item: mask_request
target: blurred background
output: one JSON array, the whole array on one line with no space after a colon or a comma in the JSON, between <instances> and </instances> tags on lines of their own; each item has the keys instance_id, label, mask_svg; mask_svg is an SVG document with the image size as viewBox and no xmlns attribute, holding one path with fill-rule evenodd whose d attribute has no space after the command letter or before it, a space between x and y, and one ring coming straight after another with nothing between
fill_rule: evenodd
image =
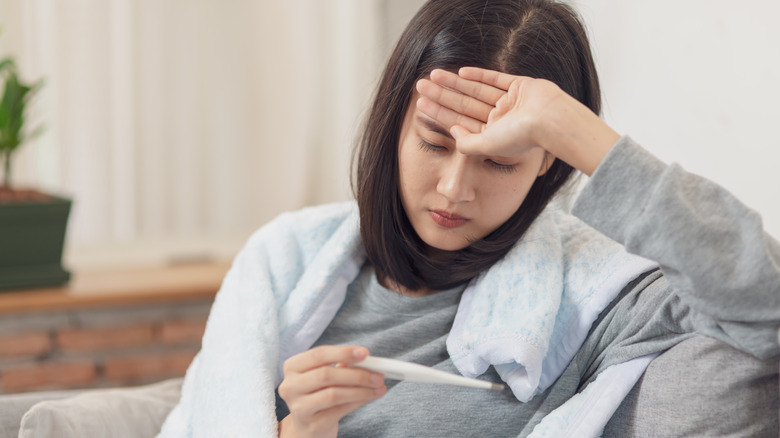
<instances>
[{"instance_id":1,"label":"blurred background","mask_svg":"<svg viewBox=\"0 0 780 438\"><path fill-rule=\"evenodd\" d=\"M45 132L16 156L15 185L32 186L74 198L66 242L65 265L72 270L155 265L194 260L230 260L252 231L281 212L323 202L350 199L349 164L354 139L379 74L397 36L422 0L0 0L0 55L15 54L23 79L46 81L32 108L31 123L45 125ZM727 0L583 0L571 2L588 24L603 87L605 119L619 132L629 134L665 161L674 161L723 185L764 216L766 229L776 237L780 236L780 141L775 132L779 119L780 85L780 1L747 0L737 5Z\"/></svg>"}]
</instances>

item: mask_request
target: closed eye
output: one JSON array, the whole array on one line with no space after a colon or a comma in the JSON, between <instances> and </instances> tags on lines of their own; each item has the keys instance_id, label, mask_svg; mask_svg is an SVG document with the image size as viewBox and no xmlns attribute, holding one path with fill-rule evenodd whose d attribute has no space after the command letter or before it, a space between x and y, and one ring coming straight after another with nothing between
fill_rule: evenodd
<instances>
[{"instance_id":1,"label":"closed eye","mask_svg":"<svg viewBox=\"0 0 780 438\"><path fill-rule=\"evenodd\" d=\"M509 164L503 164L487 158L486 163L492 168L499 171L507 173L512 173L516 171L515 165Z\"/></svg>"},{"instance_id":2,"label":"closed eye","mask_svg":"<svg viewBox=\"0 0 780 438\"><path fill-rule=\"evenodd\" d=\"M436 152L447 151L446 147L432 144L424 140L420 140L420 144L419 145L420 149L424 150L425 151Z\"/></svg>"},{"instance_id":3,"label":"closed eye","mask_svg":"<svg viewBox=\"0 0 780 438\"><path fill-rule=\"evenodd\" d=\"M507 174L510 174L516 171L516 165L512 164L503 164L495 161L491 159L486 159L485 161L490 168ZM421 139L419 145L420 149L424 151L433 152L445 152L449 149L443 146L433 144Z\"/></svg>"}]
</instances>

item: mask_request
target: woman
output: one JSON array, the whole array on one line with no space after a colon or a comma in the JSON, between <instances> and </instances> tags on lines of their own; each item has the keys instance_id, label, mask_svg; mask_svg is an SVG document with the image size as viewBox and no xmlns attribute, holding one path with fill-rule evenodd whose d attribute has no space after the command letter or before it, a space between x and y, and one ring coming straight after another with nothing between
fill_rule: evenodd
<instances>
[{"instance_id":1,"label":"woman","mask_svg":"<svg viewBox=\"0 0 780 438\"><path fill-rule=\"evenodd\" d=\"M181 401L164 426L161 436L524 436L597 435L651 358L698 331L760 356L776 356L780 274L771 257L780 257L779 244L764 234L755 216L725 231L690 218L659 227L658 216L686 216L675 191L654 182L692 178L675 168L667 169L601 123L598 82L585 33L575 14L567 6L546 0L431 0L419 11L402 36L385 69L358 149L356 203L324 206L284 215L258 231L238 256L215 301L199 355L188 370ZM508 385L506 392L484 391L384 380L382 376L353 366L369 354L397 358ZM639 254L658 260L662 267L624 252L621 247L548 203L573 173L572 166L594 176L574 210L584 219ZM703 201L705 207L738 219L746 210L714 187L719 197ZM744 277L722 270L721 244L740 255ZM636 186L624 192L623 166L646 172L636 175ZM696 231L710 243L691 246L678 236ZM760 244L757 250L722 240L723 235ZM648 196L654 211L635 207L637 193ZM709 242L713 228L719 233L717 246Z\"/></svg>"}]
</instances>

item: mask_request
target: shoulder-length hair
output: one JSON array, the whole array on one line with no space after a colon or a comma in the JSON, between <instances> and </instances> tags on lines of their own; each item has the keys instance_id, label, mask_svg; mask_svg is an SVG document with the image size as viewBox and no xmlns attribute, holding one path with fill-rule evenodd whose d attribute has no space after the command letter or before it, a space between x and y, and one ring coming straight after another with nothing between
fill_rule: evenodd
<instances>
[{"instance_id":1,"label":"shoulder-length hair","mask_svg":"<svg viewBox=\"0 0 780 438\"><path fill-rule=\"evenodd\" d=\"M573 170L569 165L557 159L545 174L537 178L521 206L504 224L482 239L461 250L431 257L410 223L402 206L399 184L398 151L401 128L417 80L427 76L435 68L455 71L464 66L476 66L508 73L550 80L598 114L600 110L600 88L585 29L575 12L564 4L547 0L430 0L420 9L402 34L381 77L362 135L357 144L357 171L353 186L359 207L361 239L369 260L381 280L388 279L411 290L424 287L436 290L448 289L464 283L486 270L505 255L529 227L560 187L568 180Z\"/></svg>"}]
</instances>

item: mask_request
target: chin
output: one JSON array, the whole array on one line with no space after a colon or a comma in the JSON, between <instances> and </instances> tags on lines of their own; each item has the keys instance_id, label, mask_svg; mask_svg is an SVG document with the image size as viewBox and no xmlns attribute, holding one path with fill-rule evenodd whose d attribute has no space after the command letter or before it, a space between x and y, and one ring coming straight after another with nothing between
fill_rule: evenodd
<instances>
[{"instance_id":1,"label":"chin","mask_svg":"<svg viewBox=\"0 0 780 438\"><path fill-rule=\"evenodd\" d=\"M464 249L470 245L470 242L469 242L463 238L459 238L447 237L448 238L426 239L422 239L425 244L432 249L440 251L451 252L458 251Z\"/></svg>"}]
</instances>

